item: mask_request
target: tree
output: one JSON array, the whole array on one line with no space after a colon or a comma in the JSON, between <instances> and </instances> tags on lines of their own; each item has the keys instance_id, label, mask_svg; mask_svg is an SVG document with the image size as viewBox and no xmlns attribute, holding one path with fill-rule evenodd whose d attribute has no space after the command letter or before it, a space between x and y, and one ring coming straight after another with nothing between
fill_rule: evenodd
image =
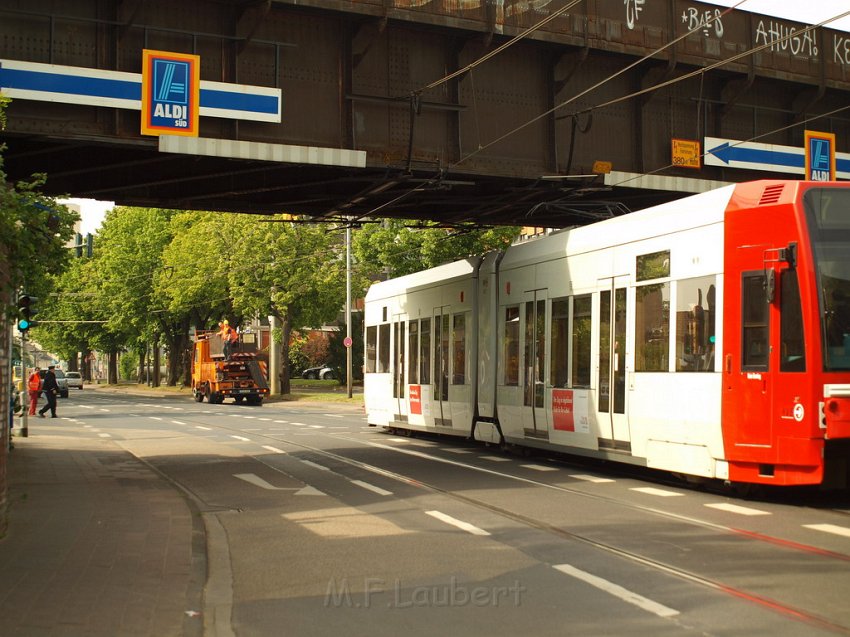
<instances>
[{"instance_id":1,"label":"tree","mask_svg":"<svg viewBox=\"0 0 850 637\"><path fill-rule=\"evenodd\" d=\"M345 284L344 259L340 257L341 247L339 233L329 232L328 225L318 224L289 223L278 220L266 222L249 219L238 219L232 222L234 233L229 274L230 285L235 312L251 316L274 316L281 321L280 345L282 349L281 393L290 394L289 339L293 328L316 327L336 317L342 305ZM265 259L258 260L256 255L267 255Z\"/></svg>"},{"instance_id":2,"label":"tree","mask_svg":"<svg viewBox=\"0 0 850 637\"><path fill-rule=\"evenodd\" d=\"M451 230L434 226L423 228L411 228L402 220L389 220L379 224L370 224L356 233L353 242L353 252L358 262L358 272L373 279L383 275L394 278L474 255L481 255L489 251L507 248L518 235L518 228L504 227L487 229L465 228Z\"/></svg>"}]
</instances>

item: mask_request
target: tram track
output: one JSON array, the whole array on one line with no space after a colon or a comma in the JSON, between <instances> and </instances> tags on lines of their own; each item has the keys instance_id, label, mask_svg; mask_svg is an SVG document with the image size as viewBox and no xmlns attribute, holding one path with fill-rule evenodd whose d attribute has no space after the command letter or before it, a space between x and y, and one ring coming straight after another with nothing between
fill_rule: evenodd
<instances>
[{"instance_id":1,"label":"tram track","mask_svg":"<svg viewBox=\"0 0 850 637\"><path fill-rule=\"evenodd\" d=\"M837 634L850 635L850 626L840 624L814 613L779 600L727 584L714 577L699 574L692 571L589 536L569 530L480 499L442 488L437 484L353 458L301 441L282 433L268 434L252 430L252 437L278 443L282 443L317 456L443 496L459 503L475 507L527 527L567 540L579 543L610 555L693 584L743 600L808 626ZM416 450L403 449L344 435L333 435L331 440L343 440L363 446L388 450L463 468L517 481L555 491L633 510L646 514L727 534L744 539L822 558L844 562L850 561L850 555L839 553L711 522L605 496L497 471L454 460L432 456ZM242 429L221 423L206 423L226 433L244 433ZM259 455L254 455L255 460L274 471L283 471ZM324 467L345 480L349 477L329 467Z\"/></svg>"}]
</instances>

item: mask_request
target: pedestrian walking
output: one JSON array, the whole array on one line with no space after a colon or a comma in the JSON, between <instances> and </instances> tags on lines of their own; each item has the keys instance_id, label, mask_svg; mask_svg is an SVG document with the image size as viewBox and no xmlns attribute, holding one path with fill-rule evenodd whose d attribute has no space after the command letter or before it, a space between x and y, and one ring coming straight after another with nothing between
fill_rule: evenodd
<instances>
[{"instance_id":1,"label":"pedestrian walking","mask_svg":"<svg viewBox=\"0 0 850 637\"><path fill-rule=\"evenodd\" d=\"M42 386L47 402L38 412L39 417L45 418L44 413L49 409L51 412L51 417L56 418L57 397L59 389L54 370L56 366L50 365L44 377Z\"/></svg>"},{"instance_id":2,"label":"pedestrian walking","mask_svg":"<svg viewBox=\"0 0 850 637\"><path fill-rule=\"evenodd\" d=\"M40 368L36 366L29 377L27 387L30 404L29 405L29 415L35 415L36 413L38 400L42 387L42 383L40 375Z\"/></svg>"}]
</instances>

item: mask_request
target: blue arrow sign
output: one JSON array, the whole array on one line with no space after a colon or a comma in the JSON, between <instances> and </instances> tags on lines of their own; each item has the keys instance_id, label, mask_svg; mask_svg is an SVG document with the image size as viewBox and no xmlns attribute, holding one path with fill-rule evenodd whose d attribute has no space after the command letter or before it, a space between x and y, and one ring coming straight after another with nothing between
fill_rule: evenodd
<instances>
[{"instance_id":1,"label":"blue arrow sign","mask_svg":"<svg viewBox=\"0 0 850 637\"><path fill-rule=\"evenodd\" d=\"M719 138L707 137L704 140L705 155L704 164L729 168L798 174L805 176L805 147L793 147ZM850 153L836 153L836 177L842 179L850 179Z\"/></svg>"},{"instance_id":2,"label":"blue arrow sign","mask_svg":"<svg viewBox=\"0 0 850 637\"><path fill-rule=\"evenodd\" d=\"M708 153L717 157L724 163L728 165L734 162L765 164L798 168L803 168L805 161L804 155L800 154L749 147L742 145L732 145L727 142L708 150Z\"/></svg>"}]
</instances>

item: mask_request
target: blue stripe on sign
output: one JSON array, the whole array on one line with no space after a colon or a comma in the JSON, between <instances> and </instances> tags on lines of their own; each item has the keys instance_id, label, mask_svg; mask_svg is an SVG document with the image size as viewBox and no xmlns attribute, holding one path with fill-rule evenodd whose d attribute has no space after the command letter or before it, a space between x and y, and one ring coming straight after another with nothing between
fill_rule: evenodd
<instances>
[{"instance_id":1,"label":"blue stripe on sign","mask_svg":"<svg viewBox=\"0 0 850 637\"><path fill-rule=\"evenodd\" d=\"M141 82L65 75L61 74L4 68L0 68L0 87L23 90L40 91L48 93L60 93L117 99L136 100L141 100Z\"/></svg>"},{"instance_id":2,"label":"blue stripe on sign","mask_svg":"<svg viewBox=\"0 0 850 637\"><path fill-rule=\"evenodd\" d=\"M200 106L204 108L212 108L254 113L278 114L279 110L278 97L274 96L248 94L202 88L200 92Z\"/></svg>"}]
</instances>

